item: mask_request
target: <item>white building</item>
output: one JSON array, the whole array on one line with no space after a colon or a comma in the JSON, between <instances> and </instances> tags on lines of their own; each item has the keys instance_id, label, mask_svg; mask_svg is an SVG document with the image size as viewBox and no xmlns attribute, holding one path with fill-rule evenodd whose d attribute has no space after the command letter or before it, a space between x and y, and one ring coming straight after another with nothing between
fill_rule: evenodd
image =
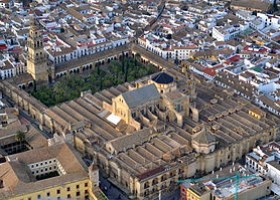
<instances>
[{"instance_id":1,"label":"white building","mask_svg":"<svg viewBox=\"0 0 280 200\"><path fill-rule=\"evenodd\" d=\"M16 76L16 69L12 63L8 60L4 60L6 61L1 61L0 64L0 76L1 80L2 80Z\"/></svg>"},{"instance_id":2,"label":"white building","mask_svg":"<svg viewBox=\"0 0 280 200\"><path fill-rule=\"evenodd\" d=\"M280 189L280 146L277 142L272 142L270 143L253 149L253 152L250 153L246 155L246 165L248 169L254 172L258 172L262 174L271 178L273 182L272 186L273 184L272 190L277 191L276 188Z\"/></svg>"},{"instance_id":3,"label":"white building","mask_svg":"<svg viewBox=\"0 0 280 200\"><path fill-rule=\"evenodd\" d=\"M235 37L235 36L243 31L244 31L249 28L249 23L244 23L246 24L237 24L233 25L217 26L213 27L212 32L212 37L219 41L226 41L231 39Z\"/></svg>"},{"instance_id":4,"label":"white building","mask_svg":"<svg viewBox=\"0 0 280 200\"><path fill-rule=\"evenodd\" d=\"M265 24L265 26L269 26L273 29L278 30L280 29L280 16L275 15L271 15L262 13L257 13L257 16L260 17Z\"/></svg>"},{"instance_id":5,"label":"white building","mask_svg":"<svg viewBox=\"0 0 280 200\"><path fill-rule=\"evenodd\" d=\"M166 38L161 38L161 37L150 34L149 34L142 37L138 38L138 41L139 45L157 55L165 59L171 59L175 60L176 59L181 60L185 60L189 58L196 52L199 50L199 47L191 42L186 44L176 43L170 44Z\"/></svg>"},{"instance_id":6,"label":"white building","mask_svg":"<svg viewBox=\"0 0 280 200\"><path fill-rule=\"evenodd\" d=\"M0 8L10 8L11 6L12 1L8 0L0 0Z\"/></svg>"},{"instance_id":7,"label":"white building","mask_svg":"<svg viewBox=\"0 0 280 200\"><path fill-rule=\"evenodd\" d=\"M88 55L92 55L96 53L104 51L120 46L127 44L129 41L128 37L122 37L112 33L111 39L108 39L101 34L97 34L91 33L89 38L77 37L74 42L70 45L67 40L65 40L55 35L51 38L50 38L45 47L45 49L48 55L50 60L55 64L60 64L66 62Z\"/></svg>"}]
</instances>

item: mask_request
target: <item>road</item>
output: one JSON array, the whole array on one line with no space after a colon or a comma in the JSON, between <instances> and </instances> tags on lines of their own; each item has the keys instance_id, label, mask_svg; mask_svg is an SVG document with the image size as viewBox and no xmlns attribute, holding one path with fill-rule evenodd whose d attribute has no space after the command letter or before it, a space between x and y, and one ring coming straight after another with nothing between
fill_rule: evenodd
<instances>
[{"instance_id":1,"label":"road","mask_svg":"<svg viewBox=\"0 0 280 200\"><path fill-rule=\"evenodd\" d=\"M129 200L129 199L126 194L117 187L114 185L100 174L100 187L101 189L108 198L108 199L113 200Z\"/></svg>"},{"instance_id":2,"label":"road","mask_svg":"<svg viewBox=\"0 0 280 200\"><path fill-rule=\"evenodd\" d=\"M100 187L104 193L105 194L107 195L108 199L113 200L129 200L129 197L122 191L116 186L109 181L109 180L105 178L100 174ZM179 189L166 193L162 194L161 199L162 200L176 200L180 199L180 193ZM154 200L159 200L159 198L155 198Z\"/></svg>"}]
</instances>

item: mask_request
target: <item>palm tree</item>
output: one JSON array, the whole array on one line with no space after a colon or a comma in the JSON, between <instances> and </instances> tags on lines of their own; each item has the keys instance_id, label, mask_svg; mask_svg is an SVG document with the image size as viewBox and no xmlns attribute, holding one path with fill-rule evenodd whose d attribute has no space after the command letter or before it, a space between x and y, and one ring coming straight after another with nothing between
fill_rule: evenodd
<instances>
[{"instance_id":1,"label":"palm tree","mask_svg":"<svg viewBox=\"0 0 280 200\"><path fill-rule=\"evenodd\" d=\"M15 140L18 142L23 143L21 142L25 141L25 133L19 130L19 132L18 130L15 136Z\"/></svg>"},{"instance_id":2,"label":"palm tree","mask_svg":"<svg viewBox=\"0 0 280 200\"><path fill-rule=\"evenodd\" d=\"M134 64L136 68L138 66L138 62L141 62L141 55L138 53L136 53L134 57ZM136 70L138 70L137 68Z\"/></svg>"}]
</instances>

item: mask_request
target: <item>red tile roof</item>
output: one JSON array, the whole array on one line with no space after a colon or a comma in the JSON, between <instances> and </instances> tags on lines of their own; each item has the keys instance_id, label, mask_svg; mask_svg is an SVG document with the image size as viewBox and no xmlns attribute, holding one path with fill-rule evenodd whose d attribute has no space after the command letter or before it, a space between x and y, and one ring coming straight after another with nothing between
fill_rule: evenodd
<instances>
[{"instance_id":1,"label":"red tile roof","mask_svg":"<svg viewBox=\"0 0 280 200\"><path fill-rule=\"evenodd\" d=\"M205 68L204 67L203 72L211 76L215 76L216 74L216 73L215 69L211 68Z\"/></svg>"}]
</instances>

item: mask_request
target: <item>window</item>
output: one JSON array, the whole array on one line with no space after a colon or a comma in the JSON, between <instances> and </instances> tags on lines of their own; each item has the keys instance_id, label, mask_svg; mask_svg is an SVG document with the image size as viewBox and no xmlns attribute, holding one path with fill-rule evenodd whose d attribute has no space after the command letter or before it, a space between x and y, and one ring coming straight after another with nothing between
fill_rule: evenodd
<instances>
[{"instance_id":1,"label":"window","mask_svg":"<svg viewBox=\"0 0 280 200\"><path fill-rule=\"evenodd\" d=\"M79 189L79 185L76 185L76 189Z\"/></svg>"},{"instance_id":2,"label":"window","mask_svg":"<svg viewBox=\"0 0 280 200\"><path fill-rule=\"evenodd\" d=\"M88 187L88 183L85 183L85 187Z\"/></svg>"},{"instance_id":3,"label":"window","mask_svg":"<svg viewBox=\"0 0 280 200\"><path fill-rule=\"evenodd\" d=\"M80 196L80 192L78 190L76 193L76 196Z\"/></svg>"},{"instance_id":4,"label":"window","mask_svg":"<svg viewBox=\"0 0 280 200\"><path fill-rule=\"evenodd\" d=\"M71 195L69 193L67 196L68 199L71 199Z\"/></svg>"},{"instance_id":5,"label":"window","mask_svg":"<svg viewBox=\"0 0 280 200\"><path fill-rule=\"evenodd\" d=\"M47 197L51 196L50 195L50 192L47 192Z\"/></svg>"},{"instance_id":6,"label":"window","mask_svg":"<svg viewBox=\"0 0 280 200\"><path fill-rule=\"evenodd\" d=\"M70 187L67 187L67 191L70 191Z\"/></svg>"},{"instance_id":7,"label":"window","mask_svg":"<svg viewBox=\"0 0 280 200\"><path fill-rule=\"evenodd\" d=\"M60 190L58 188L57 193L58 194L60 194Z\"/></svg>"},{"instance_id":8,"label":"window","mask_svg":"<svg viewBox=\"0 0 280 200\"><path fill-rule=\"evenodd\" d=\"M85 194L88 194L88 190L85 190Z\"/></svg>"}]
</instances>

